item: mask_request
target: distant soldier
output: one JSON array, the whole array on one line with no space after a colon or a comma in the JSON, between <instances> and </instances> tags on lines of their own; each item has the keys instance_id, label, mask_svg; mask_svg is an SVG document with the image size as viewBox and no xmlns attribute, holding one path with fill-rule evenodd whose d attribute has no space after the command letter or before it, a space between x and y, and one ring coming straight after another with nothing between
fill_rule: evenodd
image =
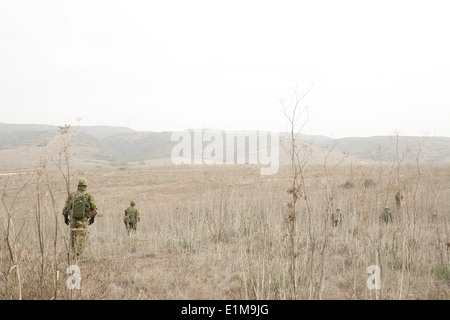
<instances>
[{"instance_id":1,"label":"distant soldier","mask_svg":"<svg viewBox=\"0 0 450 320\"><path fill-rule=\"evenodd\" d=\"M335 228L336 227L340 224L341 224L342 220L341 212L339 208L336 208L335 212L333 212L331 216L332 224Z\"/></svg>"},{"instance_id":2,"label":"distant soldier","mask_svg":"<svg viewBox=\"0 0 450 320\"><path fill-rule=\"evenodd\" d=\"M138 223L140 223L140 215L138 209L135 207L136 203L133 199L130 203L130 205L125 211L124 222L128 233L128 235L131 230L136 231L137 222Z\"/></svg>"},{"instance_id":3,"label":"distant soldier","mask_svg":"<svg viewBox=\"0 0 450 320\"><path fill-rule=\"evenodd\" d=\"M98 211L94 197L87 192L87 183L84 178L80 178L78 184L77 190L69 195L63 209L63 213L67 226L71 222L72 248L73 252L78 256L83 252L85 239L87 231L87 225L94 223L95 217ZM69 218L71 209L72 211L72 222Z\"/></svg>"},{"instance_id":4,"label":"distant soldier","mask_svg":"<svg viewBox=\"0 0 450 320\"><path fill-rule=\"evenodd\" d=\"M380 214L380 219L381 221L387 223L385 224L392 222L392 215L388 207L385 207L385 208L381 215Z\"/></svg>"},{"instance_id":5,"label":"distant soldier","mask_svg":"<svg viewBox=\"0 0 450 320\"><path fill-rule=\"evenodd\" d=\"M403 197L400 193L401 192L397 192L395 196L395 200L397 209L400 209L402 207L402 203Z\"/></svg>"}]
</instances>

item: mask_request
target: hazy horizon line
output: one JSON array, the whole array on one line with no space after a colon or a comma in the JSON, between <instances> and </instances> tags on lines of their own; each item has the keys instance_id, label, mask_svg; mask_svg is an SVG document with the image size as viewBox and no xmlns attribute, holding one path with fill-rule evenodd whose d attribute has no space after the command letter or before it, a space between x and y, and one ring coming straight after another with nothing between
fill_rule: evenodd
<instances>
[{"instance_id":1,"label":"hazy horizon line","mask_svg":"<svg viewBox=\"0 0 450 320\"><path fill-rule=\"evenodd\" d=\"M209 127L198 128L194 127L182 129L172 130L144 130L134 129L128 126L124 125L107 125L103 124L93 125L68 125L72 128L83 127L93 127L116 128L123 128L131 130L135 132L143 132L141 133L150 132L154 133L173 132L179 132L197 130L215 130L229 132L276 132L280 134L291 134L287 131L275 130L255 129L221 129ZM331 135L310 133L305 133L299 132L299 134L306 136L310 136L325 137L333 140L337 140L349 138L365 138L388 137L394 137L398 134L389 134L381 135L383 134L365 135L355 135L349 136L335 137ZM0 125L21 125L25 126L29 125L31 126L56 127L60 127L68 124L59 125L42 123L14 123L0 122ZM427 134L421 135L403 135L399 132L398 137L417 137L428 138L426 137L435 138L450 138L450 136L438 135L431 135Z\"/></svg>"}]
</instances>

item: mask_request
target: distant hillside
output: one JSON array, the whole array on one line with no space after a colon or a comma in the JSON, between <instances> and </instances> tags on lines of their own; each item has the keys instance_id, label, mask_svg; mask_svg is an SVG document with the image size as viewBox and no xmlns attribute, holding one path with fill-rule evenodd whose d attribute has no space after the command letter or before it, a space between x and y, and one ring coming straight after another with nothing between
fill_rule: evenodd
<instances>
[{"instance_id":1,"label":"distant hillside","mask_svg":"<svg viewBox=\"0 0 450 320\"><path fill-rule=\"evenodd\" d=\"M113 135L123 133L134 133L135 131L129 128L124 127L104 126L80 126L76 131L86 133L93 136L98 139L102 139L107 138Z\"/></svg>"},{"instance_id":2,"label":"distant hillside","mask_svg":"<svg viewBox=\"0 0 450 320\"><path fill-rule=\"evenodd\" d=\"M71 130L76 130L80 132L86 133L98 139L102 139L117 133L131 133L135 131L127 127L104 126L80 126L78 127L72 127ZM5 134L25 131L29 132L34 131L53 131L58 132L59 128L58 126L49 125L31 124L10 124L0 123L0 137Z\"/></svg>"},{"instance_id":3,"label":"distant hillside","mask_svg":"<svg viewBox=\"0 0 450 320\"><path fill-rule=\"evenodd\" d=\"M0 131L0 150L10 149L14 149L18 147L30 147L34 146L37 147L41 147L45 145L46 141L49 141L53 139L58 132L55 130L50 130L42 131L38 130L34 131L30 130L24 131Z\"/></svg>"},{"instance_id":4,"label":"distant hillside","mask_svg":"<svg viewBox=\"0 0 450 320\"><path fill-rule=\"evenodd\" d=\"M22 131L45 131L50 130L57 129L57 126L48 125L32 124L10 124L0 123L0 134L4 133Z\"/></svg>"},{"instance_id":5,"label":"distant hillside","mask_svg":"<svg viewBox=\"0 0 450 320\"><path fill-rule=\"evenodd\" d=\"M324 136L300 135L298 144L302 149L302 156L307 158L308 163L323 163L327 156L327 163L336 163L342 160L344 163L393 162L397 154L404 164L414 162L418 156L421 163L450 163L450 138L442 137L398 137L398 148L396 137L386 136L363 138L356 137L339 139L334 139ZM76 131L70 150L73 164L78 166L89 165L105 166L110 165L125 165L157 163L162 164L172 164L170 160L172 149L178 142L171 142L172 132L138 132L125 127L103 126L82 126L70 129ZM35 167L39 158L57 150L60 142L60 135L58 126L27 124L6 124L0 123L0 170L16 170ZM280 147L280 164L289 164L289 157ZM280 140L286 146L290 145L288 133L280 133ZM239 136L247 135L245 131L232 132Z\"/></svg>"},{"instance_id":6,"label":"distant hillside","mask_svg":"<svg viewBox=\"0 0 450 320\"><path fill-rule=\"evenodd\" d=\"M171 141L171 132L134 132L130 133L119 133L111 135L102 140L102 143L112 151L113 156L116 160L128 162L142 161L154 159L170 158L172 148L174 144Z\"/></svg>"},{"instance_id":7,"label":"distant hillside","mask_svg":"<svg viewBox=\"0 0 450 320\"><path fill-rule=\"evenodd\" d=\"M314 143L327 148L333 148L333 151L340 152L352 155L362 159L387 162L394 161L398 153L398 158L404 162L415 162L418 156L419 161L429 163L445 163L450 162L450 138L442 137L417 137L399 136L397 145L397 140L395 136L378 136L380 137L356 138L358 137L340 139L328 141L316 142Z\"/></svg>"}]
</instances>

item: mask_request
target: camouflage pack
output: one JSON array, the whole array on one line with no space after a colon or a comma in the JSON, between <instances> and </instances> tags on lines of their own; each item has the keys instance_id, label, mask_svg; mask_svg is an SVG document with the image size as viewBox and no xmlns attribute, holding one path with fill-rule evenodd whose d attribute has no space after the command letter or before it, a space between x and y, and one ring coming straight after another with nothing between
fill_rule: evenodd
<instances>
[{"instance_id":1,"label":"camouflage pack","mask_svg":"<svg viewBox=\"0 0 450 320\"><path fill-rule=\"evenodd\" d=\"M76 191L74 194L74 198L73 215L74 218L82 218L86 216L86 212L90 211L89 210L88 205L89 207L88 198L88 194L89 193L85 192Z\"/></svg>"}]
</instances>

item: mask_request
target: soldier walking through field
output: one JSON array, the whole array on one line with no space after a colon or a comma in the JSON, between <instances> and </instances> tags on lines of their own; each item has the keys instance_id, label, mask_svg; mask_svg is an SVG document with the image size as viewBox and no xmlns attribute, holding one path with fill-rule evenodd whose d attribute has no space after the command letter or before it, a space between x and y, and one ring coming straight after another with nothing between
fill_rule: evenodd
<instances>
[{"instance_id":1,"label":"soldier walking through field","mask_svg":"<svg viewBox=\"0 0 450 320\"><path fill-rule=\"evenodd\" d=\"M71 224L72 244L72 250L78 257L83 251L87 230L87 226L93 224L98 211L94 197L89 193L87 191L87 183L84 178L80 178L78 184L77 190L69 195L64 206L63 211L64 218L67 225ZM70 213L72 210L72 221L70 221Z\"/></svg>"},{"instance_id":2,"label":"soldier walking through field","mask_svg":"<svg viewBox=\"0 0 450 320\"><path fill-rule=\"evenodd\" d=\"M340 224L341 224L342 219L341 212L339 208L336 208L335 212L333 212L331 216L332 224L335 228L336 227Z\"/></svg>"},{"instance_id":3,"label":"soldier walking through field","mask_svg":"<svg viewBox=\"0 0 450 320\"><path fill-rule=\"evenodd\" d=\"M391 222L392 222L392 214L389 209L390 208L386 207L385 208L381 215L380 216L380 220L387 224Z\"/></svg>"},{"instance_id":4,"label":"soldier walking through field","mask_svg":"<svg viewBox=\"0 0 450 320\"><path fill-rule=\"evenodd\" d=\"M400 192L399 190L395 195L395 204L397 207L397 209L401 209L401 208L403 205L403 196Z\"/></svg>"},{"instance_id":5,"label":"soldier walking through field","mask_svg":"<svg viewBox=\"0 0 450 320\"><path fill-rule=\"evenodd\" d=\"M140 215L138 209L135 207L136 203L133 199L130 203L130 205L125 211L124 221L128 234L132 231L136 231L137 223L140 223Z\"/></svg>"},{"instance_id":6,"label":"soldier walking through field","mask_svg":"<svg viewBox=\"0 0 450 320\"><path fill-rule=\"evenodd\" d=\"M397 192L395 195L396 206L398 210L399 209L402 207L403 197L400 193L401 192Z\"/></svg>"}]
</instances>

